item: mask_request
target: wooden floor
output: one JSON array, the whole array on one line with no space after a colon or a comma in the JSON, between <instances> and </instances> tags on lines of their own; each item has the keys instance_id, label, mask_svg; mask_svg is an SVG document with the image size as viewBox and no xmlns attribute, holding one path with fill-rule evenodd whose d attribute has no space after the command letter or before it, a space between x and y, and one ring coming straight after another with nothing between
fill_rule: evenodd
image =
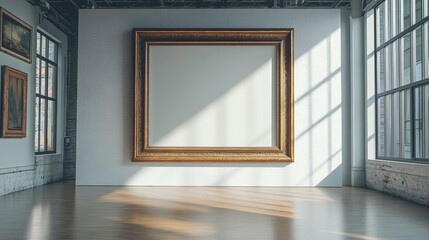
<instances>
[{"instance_id":1,"label":"wooden floor","mask_svg":"<svg viewBox=\"0 0 429 240\"><path fill-rule=\"evenodd\" d=\"M58 240L75 239L95 240L124 239L214 239L263 240L286 239L360 239L373 240L384 239L429 240L429 208L367 189L357 188L268 188L234 187L228 188L206 187L75 187L72 182L60 182L0 197L0 239Z\"/></svg>"}]
</instances>

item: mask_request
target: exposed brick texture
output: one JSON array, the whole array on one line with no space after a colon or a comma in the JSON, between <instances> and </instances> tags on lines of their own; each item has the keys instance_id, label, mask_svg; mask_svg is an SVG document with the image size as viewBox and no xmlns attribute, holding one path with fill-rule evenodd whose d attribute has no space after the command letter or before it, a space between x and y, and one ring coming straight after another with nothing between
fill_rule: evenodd
<instances>
[{"instance_id":1,"label":"exposed brick texture","mask_svg":"<svg viewBox=\"0 0 429 240\"><path fill-rule=\"evenodd\" d=\"M26 189L45 184L52 182L61 180L63 177L63 166L62 155L46 155L42 156L35 156L35 166L29 166L19 167L4 169L0 169L0 195L2 195Z\"/></svg>"},{"instance_id":2,"label":"exposed brick texture","mask_svg":"<svg viewBox=\"0 0 429 240\"><path fill-rule=\"evenodd\" d=\"M421 164L413 164L397 162L377 160L368 160L366 163L366 184L369 188L384 192L410 200L422 204L429 206L429 166Z\"/></svg>"},{"instance_id":3,"label":"exposed brick texture","mask_svg":"<svg viewBox=\"0 0 429 240\"><path fill-rule=\"evenodd\" d=\"M75 179L76 173L76 141L77 109L77 81L78 63L77 65L78 57L78 37L77 33L78 25L78 14L76 11L74 18L72 30L77 34L69 37L69 63L70 61L69 70L69 77L67 83L67 96L66 129L66 136L70 138L70 143L64 149L64 166L63 164L64 179Z\"/></svg>"}]
</instances>

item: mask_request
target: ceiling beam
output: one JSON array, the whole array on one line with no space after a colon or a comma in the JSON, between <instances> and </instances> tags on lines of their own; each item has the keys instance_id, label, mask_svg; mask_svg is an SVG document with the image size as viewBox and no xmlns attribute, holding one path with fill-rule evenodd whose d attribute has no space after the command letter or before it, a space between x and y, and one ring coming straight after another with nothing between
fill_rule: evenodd
<instances>
[{"instance_id":1,"label":"ceiling beam","mask_svg":"<svg viewBox=\"0 0 429 240\"><path fill-rule=\"evenodd\" d=\"M341 4L342 0L335 0L333 4L332 3L332 8L336 8Z\"/></svg>"},{"instance_id":2,"label":"ceiling beam","mask_svg":"<svg viewBox=\"0 0 429 240\"><path fill-rule=\"evenodd\" d=\"M69 0L69 4L70 3L78 9L80 8L75 2L74 0Z\"/></svg>"},{"instance_id":3,"label":"ceiling beam","mask_svg":"<svg viewBox=\"0 0 429 240\"><path fill-rule=\"evenodd\" d=\"M72 5L79 8L98 8L107 9L111 8L115 9L122 8L152 8L156 7L165 8L220 8L218 7L227 8L276 8L331 8L350 7L351 3L355 1L347 0L46 0L50 3L61 8L65 7L66 8ZM41 0L27 0L30 2L37 2Z\"/></svg>"},{"instance_id":4,"label":"ceiling beam","mask_svg":"<svg viewBox=\"0 0 429 240\"><path fill-rule=\"evenodd\" d=\"M99 8L98 4L93 0L88 0L88 4L90 1L94 9L95 8ZM89 8L89 3L88 6Z\"/></svg>"}]
</instances>

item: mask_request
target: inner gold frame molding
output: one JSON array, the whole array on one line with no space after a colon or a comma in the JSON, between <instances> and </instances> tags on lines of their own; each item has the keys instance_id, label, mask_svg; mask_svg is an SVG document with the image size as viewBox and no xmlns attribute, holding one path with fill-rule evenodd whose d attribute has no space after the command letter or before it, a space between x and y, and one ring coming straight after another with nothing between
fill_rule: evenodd
<instances>
[{"instance_id":1,"label":"inner gold frame molding","mask_svg":"<svg viewBox=\"0 0 429 240\"><path fill-rule=\"evenodd\" d=\"M226 30L214 29L133 29L134 57L134 87L133 91L134 97L133 115L134 125L134 138L133 161L146 162L267 162L293 162L294 146L294 122L293 67L293 29L230 29ZM148 100L149 82L148 75L149 45L165 45L167 44L174 45L256 45L274 45L276 49L277 67L276 90L276 131L277 142L276 146L270 147L172 147L149 146Z\"/></svg>"}]
</instances>

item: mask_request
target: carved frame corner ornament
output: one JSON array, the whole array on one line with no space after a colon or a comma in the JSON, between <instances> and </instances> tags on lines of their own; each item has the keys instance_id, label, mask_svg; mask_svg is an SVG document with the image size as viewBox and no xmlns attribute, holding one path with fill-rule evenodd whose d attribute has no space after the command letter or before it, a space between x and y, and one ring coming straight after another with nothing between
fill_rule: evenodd
<instances>
[{"instance_id":1,"label":"carved frame corner ornament","mask_svg":"<svg viewBox=\"0 0 429 240\"><path fill-rule=\"evenodd\" d=\"M133 115L134 126L133 139L133 162L140 162L294 162L294 97L293 92L294 86L293 76L294 62L293 29L229 29L225 30L217 29L133 29L134 58ZM179 45L185 44L190 45L194 44L203 45L272 45L276 47L276 65L277 69L276 88L276 135L277 141L276 146L269 147L169 147L149 146L148 109L149 77L148 70L149 60L148 56L149 46L154 45L170 44Z\"/></svg>"}]
</instances>

